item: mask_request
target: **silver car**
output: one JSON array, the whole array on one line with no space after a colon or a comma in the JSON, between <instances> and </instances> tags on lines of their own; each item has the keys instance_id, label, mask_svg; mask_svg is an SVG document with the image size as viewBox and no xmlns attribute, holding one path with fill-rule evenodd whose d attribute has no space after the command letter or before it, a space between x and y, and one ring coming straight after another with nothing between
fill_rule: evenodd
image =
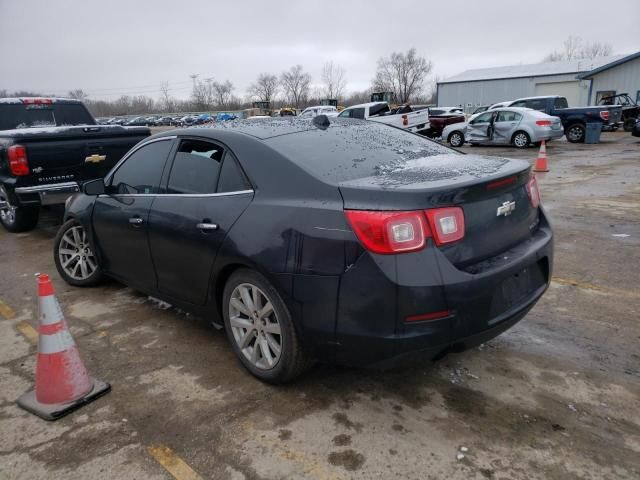
<instances>
[{"instance_id":1,"label":"silver car","mask_svg":"<svg viewBox=\"0 0 640 480\"><path fill-rule=\"evenodd\" d=\"M465 143L489 145L510 144L518 148L526 148L543 140L547 141L560 138L564 135L563 127L559 118L529 108L507 107L487 111L470 117L467 122L452 124L446 127L443 131L442 138L449 142L453 147L460 147Z\"/></svg>"}]
</instances>

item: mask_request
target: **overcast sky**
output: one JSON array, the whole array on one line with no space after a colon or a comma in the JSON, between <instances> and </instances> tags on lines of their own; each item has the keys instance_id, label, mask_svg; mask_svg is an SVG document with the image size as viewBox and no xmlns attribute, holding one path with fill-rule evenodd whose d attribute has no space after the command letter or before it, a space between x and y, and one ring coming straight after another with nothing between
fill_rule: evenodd
<instances>
[{"instance_id":1,"label":"overcast sky","mask_svg":"<svg viewBox=\"0 0 640 480\"><path fill-rule=\"evenodd\" d=\"M586 41L610 42L616 55L640 50L640 0L619 0L613 3L600 0L505 0L391 1L215 0L70 0L0 0L0 89L37 91L64 95L69 89L82 88L93 98L113 99L123 94L143 94L158 98L160 82L169 81L172 95L183 98L190 94L190 74L232 81L237 95L243 96L246 88L260 72L278 73L300 62L318 84L323 63L332 60L346 69L349 90L362 90L369 86L379 57L414 47L434 64L433 73L445 78L468 69L537 62L550 51L561 48L563 40L570 34L582 37Z\"/></svg>"}]
</instances>

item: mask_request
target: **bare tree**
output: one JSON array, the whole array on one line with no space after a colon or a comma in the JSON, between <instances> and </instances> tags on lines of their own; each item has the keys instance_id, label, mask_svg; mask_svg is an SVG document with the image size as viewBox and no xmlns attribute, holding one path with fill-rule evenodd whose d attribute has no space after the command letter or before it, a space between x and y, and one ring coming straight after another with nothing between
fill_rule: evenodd
<instances>
[{"instance_id":1,"label":"bare tree","mask_svg":"<svg viewBox=\"0 0 640 480\"><path fill-rule=\"evenodd\" d=\"M68 93L69 98L77 99L78 100L82 100L86 99L88 95L81 89L73 89L75 90L70 90Z\"/></svg>"},{"instance_id":2,"label":"bare tree","mask_svg":"<svg viewBox=\"0 0 640 480\"><path fill-rule=\"evenodd\" d=\"M163 109L167 112L169 112L173 110L174 101L170 94L169 81L162 81L160 87L161 97L160 101Z\"/></svg>"},{"instance_id":3,"label":"bare tree","mask_svg":"<svg viewBox=\"0 0 640 480\"><path fill-rule=\"evenodd\" d=\"M417 55L415 48L412 48L405 53L393 52L389 58L380 58L378 61L376 75L373 81L374 88L383 91L389 91L394 93L396 100L400 103L406 103L421 93L426 78L432 70L432 63L425 58Z\"/></svg>"},{"instance_id":4,"label":"bare tree","mask_svg":"<svg viewBox=\"0 0 640 480\"><path fill-rule=\"evenodd\" d=\"M278 78L276 75L265 73L261 73L258 77L255 83L251 84L248 90L249 95L259 101L271 102L275 97L279 88L279 83Z\"/></svg>"},{"instance_id":5,"label":"bare tree","mask_svg":"<svg viewBox=\"0 0 640 480\"><path fill-rule=\"evenodd\" d=\"M212 81L211 85L212 90L211 91L215 105L225 107L229 104L231 99L234 88L232 83L228 80L221 82Z\"/></svg>"},{"instance_id":6,"label":"bare tree","mask_svg":"<svg viewBox=\"0 0 640 480\"><path fill-rule=\"evenodd\" d=\"M346 87L345 72L344 68L334 64L332 60L324 64L322 73L323 93L328 99L340 99L343 95Z\"/></svg>"},{"instance_id":7,"label":"bare tree","mask_svg":"<svg viewBox=\"0 0 640 480\"><path fill-rule=\"evenodd\" d=\"M580 37L570 35L563 43L563 48L560 52L555 50L544 57L542 61L547 62L566 61L571 60L592 59L597 57L608 56L612 54L612 47L610 44L598 42L590 42L584 43Z\"/></svg>"},{"instance_id":8,"label":"bare tree","mask_svg":"<svg viewBox=\"0 0 640 480\"><path fill-rule=\"evenodd\" d=\"M303 67L299 65L294 66L288 71L282 73L280 81L288 102L293 106L297 107L306 102L309 95L311 81L312 81L311 75L303 71Z\"/></svg>"},{"instance_id":9,"label":"bare tree","mask_svg":"<svg viewBox=\"0 0 640 480\"><path fill-rule=\"evenodd\" d=\"M207 109L210 105L210 99L211 95L209 86L203 82L199 81L194 83L192 95L193 108L197 110L203 110Z\"/></svg>"}]
</instances>

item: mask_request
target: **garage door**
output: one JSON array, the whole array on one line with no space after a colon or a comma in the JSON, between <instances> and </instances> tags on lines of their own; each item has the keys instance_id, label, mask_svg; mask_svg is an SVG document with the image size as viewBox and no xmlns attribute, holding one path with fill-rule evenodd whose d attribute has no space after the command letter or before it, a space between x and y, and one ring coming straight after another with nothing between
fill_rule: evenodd
<instances>
[{"instance_id":1,"label":"garage door","mask_svg":"<svg viewBox=\"0 0 640 480\"><path fill-rule=\"evenodd\" d=\"M539 83L535 85L535 96L552 96L557 95L566 97L568 102L569 107L580 106L580 91L579 82L575 81L571 81L569 82Z\"/></svg>"}]
</instances>

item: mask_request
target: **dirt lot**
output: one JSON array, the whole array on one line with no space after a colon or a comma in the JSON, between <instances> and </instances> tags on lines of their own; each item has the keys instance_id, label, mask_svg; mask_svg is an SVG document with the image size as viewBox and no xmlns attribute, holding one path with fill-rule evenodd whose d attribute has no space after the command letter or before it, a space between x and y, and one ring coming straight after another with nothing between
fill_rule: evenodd
<instances>
[{"instance_id":1,"label":"dirt lot","mask_svg":"<svg viewBox=\"0 0 640 480\"><path fill-rule=\"evenodd\" d=\"M235 360L223 334L208 328L204 322L163 306L119 284L84 290L66 286L54 270L51 244L60 220L58 212L47 212L36 231L14 236L0 230L0 479L169 479L167 468L179 479L379 478L428 479L640 479L640 197L640 142L626 133L604 134L600 145L571 145L561 140L548 146L551 172L540 176L543 198L556 229L556 256L553 286L529 315L513 329L477 349L449 356L436 363L388 373L317 366L296 384L278 388L264 385L245 373ZM32 386L35 352L30 325L36 327L35 271L51 273L63 308L91 373L113 384L113 392L58 422L47 423L17 408L16 398ZM535 160L537 150L464 147L468 151Z\"/></svg>"}]
</instances>

